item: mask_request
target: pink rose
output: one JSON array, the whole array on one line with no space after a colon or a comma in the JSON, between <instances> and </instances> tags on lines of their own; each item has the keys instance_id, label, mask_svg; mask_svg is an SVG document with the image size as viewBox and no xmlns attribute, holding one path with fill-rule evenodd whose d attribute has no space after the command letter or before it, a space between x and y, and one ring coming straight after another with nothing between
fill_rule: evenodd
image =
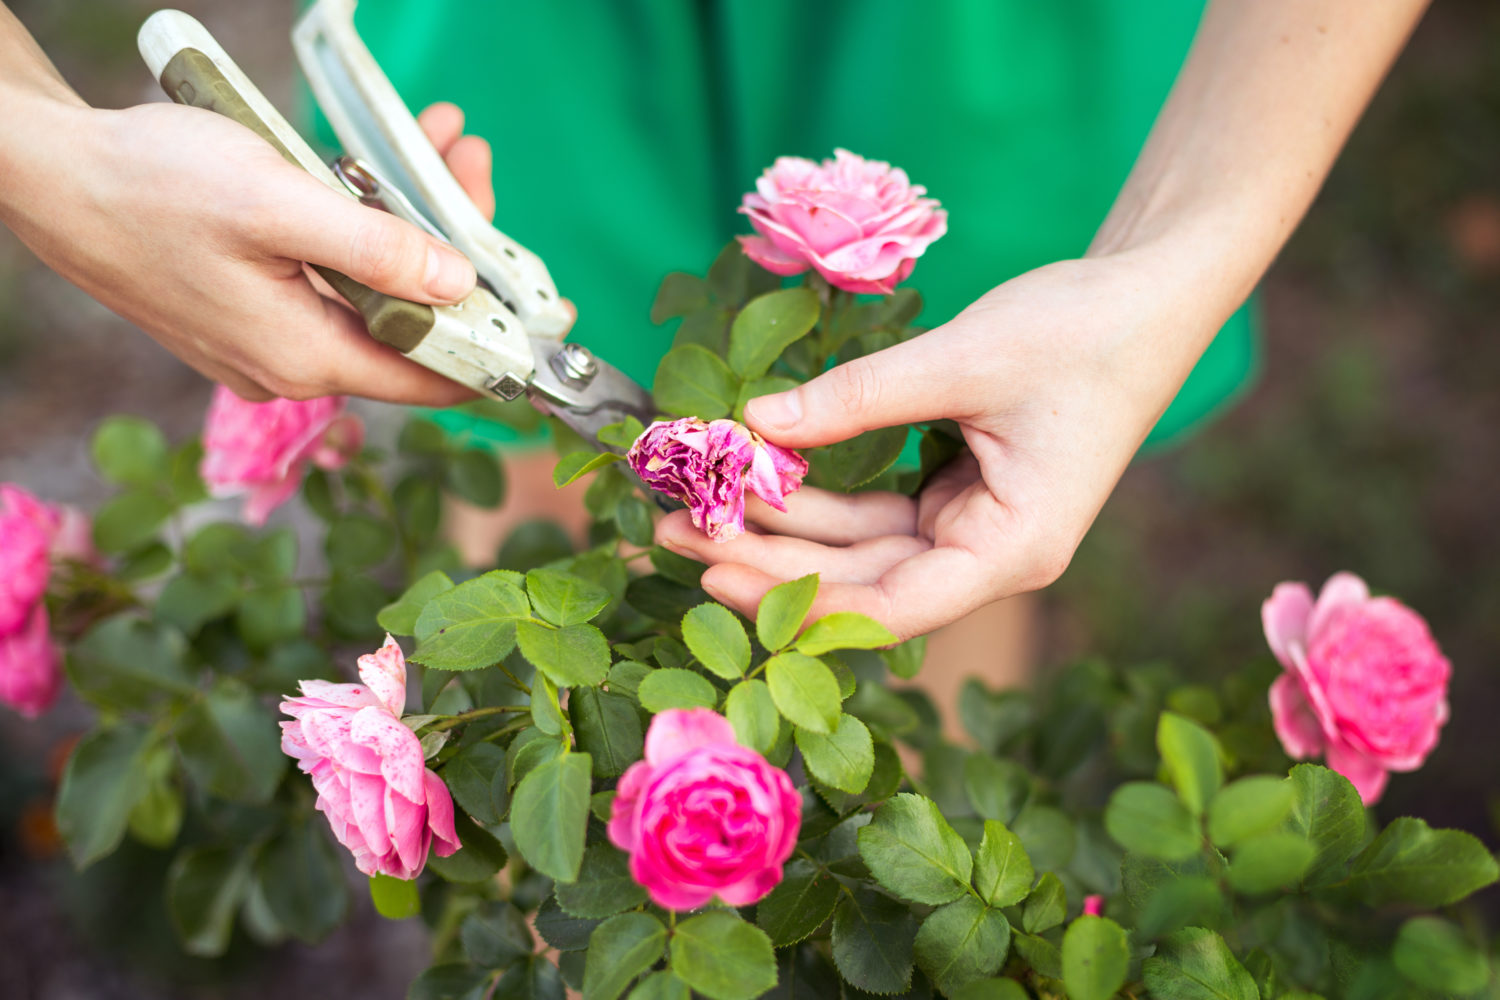
<instances>
[{"instance_id":1,"label":"pink rose","mask_svg":"<svg viewBox=\"0 0 1500 1000\"><path fill-rule=\"evenodd\" d=\"M626 458L637 475L653 489L688 504L694 525L716 541L728 541L744 531L744 496L746 487L777 510L786 511L784 498L799 489L809 465L798 453L770 443L734 420L722 419L706 422L696 417L654 422L634 443Z\"/></svg>"},{"instance_id":2,"label":"pink rose","mask_svg":"<svg viewBox=\"0 0 1500 1000\"><path fill-rule=\"evenodd\" d=\"M290 498L297 490L308 462L327 469L338 469L357 453L363 441L363 426L356 416L344 415L344 397L327 397L304 401L278 399L263 403L246 402L222 386L216 388L206 419L203 440L205 453L199 470L212 495L219 497L246 495L244 518L250 525L263 525L270 512Z\"/></svg>"},{"instance_id":3,"label":"pink rose","mask_svg":"<svg viewBox=\"0 0 1500 1000\"><path fill-rule=\"evenodd\" d=\"M869 161L840 148L834 159L818 164L802 158L781 157L756 181L756 192L745 194L741 209L760 235L738 237L747 256L766 269L780 275L796 275L811 266L831 284L852 293L890 294L911 273L917 257L946 232L947 214L922 186L911 184L903 171L881 161Z\"/></svg>"},{"instance_id":4,"label":"pink rose","mask_svg":"<svg viewBox=\"0 0 1500 1000\"><path fill-rule=\"evenodd\" d=\"M35 718L52 705L60 691L62 680L58 651L49 634L49 622L45 607L38 603L21 628L0 635L0 702L11 706L28 718Z\"/></svg>"},{"instance_id":5,"label":"pink rose","mask_svg":"<svg viewBox=\"0 0 1500 1000\"><path fill-rule=\"evenodd\" d=\"M1268 644L1287 671L1272 684L1269 696L1276 731L1288 755L1299 760L1325 754L1327 765L1350 780L1368 806L1380 799L1390 771L1415 771L1438 742L1440 729L1448 717L1447 690L1451 669L1421 616L1391 597L1372 598L1364 581L1350 573L1339 573L1328 580L1316 601L1303 583L1281 583L1262 607L1262 617Z\"/></svg>"},{"instance_id":6,"label":"pink rose","mask_svg":"<svg viewBox=\"0 0 1500 1000\"><path fill-rule=\"evenodd\" d=\"M430 849L443 858L459 850L451 794L436 773L425 767L423 751L416 735L399 720L406 698L406 665L400 647L389 636L380 650L357 660L364 685L311 680L300 682L302 697L290 697L279 707L295 721L282 723L282 748L311 777L318 796L316 808L324 812L337 839L352 852L360 872L412 880L424 868Z\"/></svg>"},{"instance_id":7,"label":"pink rose","mask_svg":"<svg viewBox=\"0 0 1500 1000\"><path fill-rule=\"evenodd\" d=\"M663 711L653 719L645 741L644 760L631 765L619 781L608 829L609 840L630 855L630 872L660 907L689 911L717 898L734 907L755 903L782 879L783 865L795 847L800 821L801 800L786 773L752 750L737 743L731 723L709 709Z\"/></svg>"},{"instance_id":8,"label":"pink rose","mask_svg":"<svg viewBox=\"0 0 1500 1000\"><path fill-rule=\"evenodd\" d=\"M0 638L27 627L46 590L50 575L50 550L58 519L50 509L24 490L6 483L0 486Z\"/></svg>"}]
</instances>

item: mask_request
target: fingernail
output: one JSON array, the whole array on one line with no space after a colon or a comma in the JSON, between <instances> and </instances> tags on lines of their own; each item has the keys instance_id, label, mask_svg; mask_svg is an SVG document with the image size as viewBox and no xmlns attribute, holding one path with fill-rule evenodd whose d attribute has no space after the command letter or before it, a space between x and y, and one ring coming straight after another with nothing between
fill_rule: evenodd
<instances>
[{"instance_id":1,"label":"fingernail","mask_svg":"<svg viewBox=\"0 0 1500 1000\"><path fill-rule=\"evenodd\" d=\"M464 256L450 249L433 245L428 250L424 287L431 297L447 301L457 302L466 296L474 287L476 278L473 266Z\"/></svg>"},{"instance_id":2,"label":"fingernail","mask_svg":"<svg viewBox=\"0 0 1500 1000\"><path fill-rule=\"evenodd\" d=\"M719 603L727 603L721 591L710 583L706 581L700 581L700 587L713 599Z\"/></svg>"},{"instance_id":3,"label":"fingernail","mask_svg":"<svg viewBox=\"0 0 1500 1000\"><path fill-rule=\"evenodd\" d=\"M799 392L792 391L774 395L759 397L746 404L746 413L752 422L761 426L779 429L789 429L802 419L802 409Z\"/></svg>"}]
</instances>

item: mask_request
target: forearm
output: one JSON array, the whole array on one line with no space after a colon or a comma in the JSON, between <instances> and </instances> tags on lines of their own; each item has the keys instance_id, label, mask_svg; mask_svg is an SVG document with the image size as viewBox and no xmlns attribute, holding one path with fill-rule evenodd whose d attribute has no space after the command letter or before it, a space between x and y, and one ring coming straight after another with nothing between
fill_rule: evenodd
<instances>
[{"instance_id":1,"label":"forearm","mask_svg":"<svg viewBox=\"0 0 1500 1000\"><path fill-rule=\"evenodd\" d=\"M1426 0L1214 0L1204 17L1187 60L1131 174L1089 250L1090 257L1132 250L1175 263L1204 322L1192 356L1194 360L1216 328L1247 296L1303 216L1362 111L1425 8Z\"/></svg>"},{"instance_id":2,"label":"forearm","mask_svg":"<svg viewBox=\"0 0 1500 1000\"><path fill-rule=\"evenodd\" d=\"M58 138L62 130L57 125L73 113L87 108L86 104L67 84L18 19L0 1L0 210L29 196L39 162L51 158L49 138Z\"/></svg>"}]
</instances>

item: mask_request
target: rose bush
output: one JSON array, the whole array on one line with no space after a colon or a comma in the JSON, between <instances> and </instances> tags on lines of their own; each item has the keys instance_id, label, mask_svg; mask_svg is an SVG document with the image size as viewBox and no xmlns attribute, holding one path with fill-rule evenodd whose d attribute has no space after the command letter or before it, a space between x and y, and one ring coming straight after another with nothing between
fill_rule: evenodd
<instances>
[{"instance_id":1,"label":"rose bush","mask_svg":"<svg viewBox=\"0 0 1500 1000\"><path fill-rule=\"evenodd\" d=\"M1160 664L1117 670L1090 659L1051 673L1036 690L995 691L971 681L958 700L965 734L942 733L933 704L910 686L925 649L856 614L807 621L818 579L789 580L769 593L752 621L710 600L699 585L703 566L653 544L654 505L619 463L637 441L636 464L696 470L673 479L689 503L732 495L735 477L783 497L790 485L755 469L763 446L734 429L747 400L916 333L920 299L910 290L865 302L813 275L794 288L752 264L732 245L703 276L670 275L652 312L681 324L652 392L688 440L629 421L600 431L601 455L560 428L559 484L585 477L592 525L583 545L545 525L524 525L503 543L495 568L464 568L441 535L442 490L491 506L504 494L493 457L419 419L333 470L302 459L262 466L298 476L318 551L303 553L296 532L176 515L206 498L199 444L169 445L149 423L120 417L99 428L93 452L103 478L120 488L93 523L109 571L58 574L46 597L75 692L101 712L70 757L57 795L57 825L77 866L106 865L125 839L171 857L159 900L131 894L123 921L164 906L188 952L222 955L239 930L261 944L322 939L347 918L355 868L379 913L428 924L434 964L410 985L413 1000L564 997L570 987L588 1000L785 997L1287 1000L1481 995L1493 986L1493 937L1466 898L1500 878L1494 855L1474 836L1368 810L1354 785L1331 768L1290 762L1278 744L1266 692L1279 683L1279 729L1329 753L1334 739L1390 769L1434 736L1447 666L1413 613L1339 585L1328 604L1283 589L1266 611L1289 682L1255 664L1191 685ZM920 466L896 465L909 430L879 431L808 454L807 479L832 489L914 489L955 452L954 437L937 424L918 428ZM730 459L711 477L690 456L719 420ZM345 667L361 652L359 684Z\"/></svg>"}]
</instances>

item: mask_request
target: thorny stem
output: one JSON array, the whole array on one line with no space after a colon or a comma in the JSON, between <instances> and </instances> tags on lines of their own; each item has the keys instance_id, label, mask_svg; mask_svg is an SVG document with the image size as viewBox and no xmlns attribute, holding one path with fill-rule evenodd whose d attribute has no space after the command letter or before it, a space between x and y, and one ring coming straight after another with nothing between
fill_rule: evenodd
<instances>
[{"instance_id":1,"label":"thorny stem","mask_svg":"<svg viewBox=\"0 0 1500 1000\"><path fill-rule=\"evenodd\" d=\"M432 726L427 732L439 732L448 730L476 719L498 714L518 712L530 712L529 706L519 706L503 705L501 706L488 706L475 709L449 717L443 721Z\"/></svg>"}]
</instances>

